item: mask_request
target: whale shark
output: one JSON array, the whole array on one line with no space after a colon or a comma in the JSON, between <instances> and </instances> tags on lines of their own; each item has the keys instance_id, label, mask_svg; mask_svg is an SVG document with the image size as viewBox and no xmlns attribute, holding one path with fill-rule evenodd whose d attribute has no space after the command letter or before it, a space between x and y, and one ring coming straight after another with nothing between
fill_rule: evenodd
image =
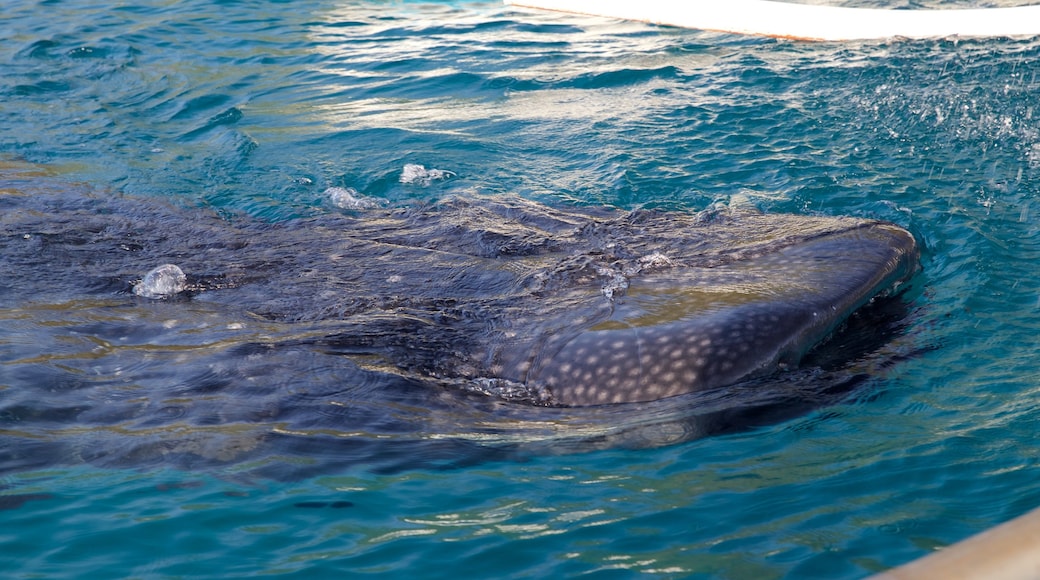
<instances>
[{"instance_id":1,"label":"whale shark","mask_svg":"<svg viewBox=\"0 0 1040 580\"><path fill-rule=\"evenodd\" d=\"M458 196L399 208L368 204L356 210L325 209L308 216L274 221L72 185L44 172L10 164L0 177L0 315L9 322L44 317L23 327L7 324L2 365L33 388L0 388L0 417L26 425L61 423L95 426L90 437L119 438L131 430L170 456L173 426L194 425L190 442L175 449L215 460L254 448L258 441L328 428L331 409L351 409L350 425L400 432L457 428L444 412L432 420L426 406L467 413L448 399L492 401L510 417L544 417L517 408L560 409L604 409L598 413L753 385L798 375L800 363L866 306L905 287L918 269L919 249L913 235L897 225L872 219L762 213L744 204L718 204L697 212L548 205L514 196ZM318 415L304 416L299 396L305 390L323 402ZM67 395L43 403L36 389L46 385ZM249 424L248 438L212 425ZM198 437L219 430L219 451ZM79 457L105 447L80 443ZM30 448L40 443L30 432L18 440Z\"/></svg>"}]
</instances>

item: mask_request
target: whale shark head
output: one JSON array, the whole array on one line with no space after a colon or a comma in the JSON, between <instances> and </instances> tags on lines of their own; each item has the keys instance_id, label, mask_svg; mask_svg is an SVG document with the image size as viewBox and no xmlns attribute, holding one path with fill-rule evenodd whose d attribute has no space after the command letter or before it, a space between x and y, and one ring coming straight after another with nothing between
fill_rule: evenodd
<instances>
[{"instance_id":1,"label":"whale shark head","mask_svg":"<svg viewBox=\"0 0 1040 580\"><path fill-rule=\"evenodd\" d=\"M576 406L647 401L728 385L759 374L794 367L808 351L828 337L851 313L879 294L906 282L917 266L918 248L911 233L887 223L865 222L724 263L700 268L676 268L633 278L607 318L570 337L564 344L552 342L536 351L525 380L546 385L557 403Z\"/></svg>"}]
</instances>

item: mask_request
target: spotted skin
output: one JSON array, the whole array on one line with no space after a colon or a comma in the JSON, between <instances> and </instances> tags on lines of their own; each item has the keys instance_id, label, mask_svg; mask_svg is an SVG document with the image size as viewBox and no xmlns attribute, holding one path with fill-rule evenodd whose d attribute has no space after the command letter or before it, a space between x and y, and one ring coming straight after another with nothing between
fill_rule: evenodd
<instances>
[{"instance_id":1,"label":"spotted skin","mask_svg":"<svg viewBox=\"0 0 1040 580\"><path fill-rule=\"evenodd\" d=\"M699 288L695 276L684 286L682 272L632 281L625 299L614 311L609 320L580 333L556 351L538 353L545 361L529 373L526 380L545 382L559 403L570 405L591 405L654 400L730 384L750 376L796 365L805 353L829 334L857 308L879 293L906 279L916 266L917 248L913 237L903 230L889 225L878 224L823 236L745 262L729 265L714 273L714 281L728 278L740 282Z\"/></svg>"}]
</instances>

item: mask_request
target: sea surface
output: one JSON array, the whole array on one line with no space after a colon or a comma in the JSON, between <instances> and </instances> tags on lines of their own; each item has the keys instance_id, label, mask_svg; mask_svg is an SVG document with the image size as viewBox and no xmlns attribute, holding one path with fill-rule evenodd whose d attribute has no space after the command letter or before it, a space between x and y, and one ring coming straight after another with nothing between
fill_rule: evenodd
<instances>
[{"instance_id":1,"label":"sea surface","mask_svg":"<svg viewBox=\"0 0 1040 580\"><path fill-rule=\"evenodd\" d=\"M517 195L544 203L697 211L716 203L750 202L766 212L879 218L907 227L922 244L922 269L906 299L905 323L858 387L820 407L716 436L624 444L572 445L564 424L529 452L501 456L474 438L431 460L447 427L437 427L423 446L371 446L398 455L392 464L342 443L363 435L333 429L326 452L309 446L278 460L301 468L272 474L254 463L221 461L227 449L209 450L195 465L161 443L106 457L133 436L91 430L79 407L60 405L65 392L88 393L100 376L121 389L98 390L94 409L124 403L181 367L146 362L173 360L189 369L235 338L227 327L211 324L205 307L182 302L149 307L124 296L104 303L46 304L0 310L0 567L5 578L330 577L334 576L675 578L859 578L911 560L1040 506L1040 276L1040 38L810 43L685 30L588 17L518 11L495 2L199 0L117 2L8 0L0 10L0 164L103 195L165 200L273 222L340 211L351 196L389 207L463 196ZM335 383L335 369L301 356L298 364L251 368L253 383L294 393L318 376ZM23 429L44 424L73 452L59 462L36 454ZM197 318L174 342L163 329L173 307ZM909 8L981 5L970 2L856 2L845 5ZM180 396L163 408L173 415L205 401ZM38 415L27 393L47 404Z\"/></svg>"}]
</instances>

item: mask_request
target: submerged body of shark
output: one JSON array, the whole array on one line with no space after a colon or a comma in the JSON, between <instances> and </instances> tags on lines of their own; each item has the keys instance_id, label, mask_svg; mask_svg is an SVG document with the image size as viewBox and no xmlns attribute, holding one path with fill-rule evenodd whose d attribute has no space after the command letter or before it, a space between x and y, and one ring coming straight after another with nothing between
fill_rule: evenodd
<instances>
[{"instance_id":1,"label":"submerged body of shark","mask_svg":"<svg viewBox=\"0 0 1040 580\"><path fill-rule=\"evenodd\" d=\"M155 200L89 193L33 172L8 170L0 187L0 279L11 281L0 289L0 309L7 314L45 308L74 309L81 303L162 310L164 316L219 312L227 327L274 325L222 350L244 349L253 360L303 348L350 361L352 376L395 376L408 383L427 382L544 406L578 407L653 401L723 387L796 367L803 356L868 301L905 283L917 269L918 249L912 234L892 224L862 219L765 214L719 208L696 213L547 206L518 198L451 199L422 207L361 210L272 223L241 216L226 218L205 210L176 208ZM160 302L137 297L133 289L147 272L162 264L175 264L187 278ZM98 321L83 333L134 334ZM104 421L141 421L141 410L128 409ZM0 389L0 418L14 396ZM132 355L121 351L121 376L133 383L125 368ZM29 359L12 355L3 362L10 368ZM299 369L280 367L270 372L292 374Z\"/></svg>"}]
</instances>

